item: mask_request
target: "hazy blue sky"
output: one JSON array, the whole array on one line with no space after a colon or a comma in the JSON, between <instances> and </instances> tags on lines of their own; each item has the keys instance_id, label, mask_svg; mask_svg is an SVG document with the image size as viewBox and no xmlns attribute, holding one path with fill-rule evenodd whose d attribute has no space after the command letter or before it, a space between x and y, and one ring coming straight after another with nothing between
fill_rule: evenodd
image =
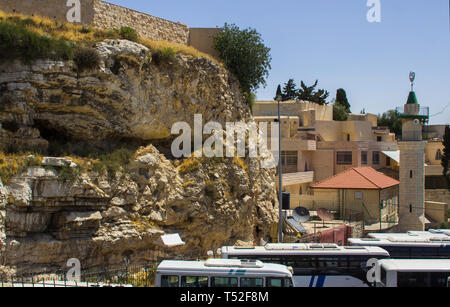
<instances>
[{"instance_id":1,"label":"hazy blue sky","mask_svg":"<svg viewBox=\"0 0 450 307\"><path fill-rule=\"evenodd\" d=\"M331 91L330 99L335 97L336 90L342 87L347 91L353 112L358 113L365 108L366 112L379 113L405 104L410 87L408 77L410 70L416 71L416 92L421 106L429 106L431 114L440 113L450 102L450 51L449 0L381 0L381 23L369 23L366 18L369 8L366 0L229 0L225 1L205 0L176 0L166 1L130 0L107 0L111 2L174 21L180 21L191 27L220 27L226 22L236 24L242 28L253 27L261 34L267 46L272 49L272 67L266 88L261 88L257 94L259 100L273 99L277 84L286 82L293 77L299 85L301 79L310 84L319 78L319 87ZM431 124L450 124L450 105L444 112L432 118Z\"/></svg>"}]
</instances>

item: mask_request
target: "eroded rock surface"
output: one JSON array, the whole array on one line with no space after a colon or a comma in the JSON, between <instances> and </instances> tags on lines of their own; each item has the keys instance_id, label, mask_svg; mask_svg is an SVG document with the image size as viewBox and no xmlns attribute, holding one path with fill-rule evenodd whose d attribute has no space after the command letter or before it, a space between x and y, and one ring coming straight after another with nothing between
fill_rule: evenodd
<instances>
[{"instance_id":1,"label":"eroded rock surface","mask_svg":"<svg viewBox=\"0 0 450 307\"><path fill-rule=\"evenodd\" d=\"M131 164L115 173L102 172L98 173L91 168L84 169L69 157L44 157L42 165L31 167L9 180L8 186L0 185L0 274L44 273L64 269L68 258L79 258L83 268L109 268L122 267L124 255L130 258L132 264L141 264L177 256L205 255L208 250L239 242L258 242L262 237L266 241L276 237L278 214L274 180L276 171L261 168L259 159L200 159L192 168L182 168L186 161L169 160L153 144L137 151ZM222 67L206 59L179 55L172 59L158 63L152 62L151 50L138 44L121 40L111 40L97 44L103 62L97 70L78 72L72 62L38 61L30 65L17 62L0 64L0 149L8 149L46 152L48 146L56 139L70 144L80 142L101 147L125 140L138 140L147 144L163 141L170 142L172 123L183 121L193 125L194 114L202 114L204 123L213 120L220 123L241 121L252 122L249 108L243 103L237 80ZM165 248L160 238L162 234L179 233L187 246L174 249ZM63 171L75 174L71 180L61 175Z\"/></svg>"},{"instance_id":2,"label":"eroded rock surface","mask_svg":"<svg viewBox=\"0 0 450 307\"><path fill-rule=\"evenodd\" d=\"M56 175L58 168L52 171L37 167L13 178L8 194L3 196L3 216L6 228L6 240L3 236L3 264L16 268L19 272L42 272L63 267L69 258L79 258L85 267L112 267L123 265L122 253L131 253L131 263L140 264L177 255L204 255L209 250L240 241L257 243L262 238L267 240L275 235L270 230L276 229L277 209L275 189L273 181L274 171L260 168L258 159L248 159L248 170L232 159L202 159L197 168L182 172L178 162L169 161L151 145L144 149L142 155L138 155L126 173L118 174L113 178L107 174L88 172L81 175L73 182L65 182ZM178 232L188 245L175 250L166 248L161 244L160 235Z\"/></svg>"}]
</instances>

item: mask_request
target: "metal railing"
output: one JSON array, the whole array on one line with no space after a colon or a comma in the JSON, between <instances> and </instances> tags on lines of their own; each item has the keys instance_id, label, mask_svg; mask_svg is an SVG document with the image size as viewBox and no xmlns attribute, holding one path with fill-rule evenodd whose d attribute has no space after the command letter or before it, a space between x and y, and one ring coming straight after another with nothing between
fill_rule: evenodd
<instances>
[{"instance_id":1,"label":"metal railing","mask_svg":"<svg viewBox=\"0 0 450 307\"><path fill-rule=\"evenodd\" d=\"M157 263L153 263L145 266L131 266L120 269L112 270L93 270L81 272L80 281L68 281L65 272L60 271L49 274L37 276L31 275L14 276L8 278L0 276L0 287L86 287L153 287L156 273Z\"/></svg>"}]
</instances>

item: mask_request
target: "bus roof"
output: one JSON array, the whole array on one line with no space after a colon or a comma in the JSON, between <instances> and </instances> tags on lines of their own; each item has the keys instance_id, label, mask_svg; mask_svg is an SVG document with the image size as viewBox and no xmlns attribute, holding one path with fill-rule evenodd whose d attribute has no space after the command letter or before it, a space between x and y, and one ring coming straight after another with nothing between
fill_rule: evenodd
<instances>
[{"instance_id":1,"label":"bus roof","mask_svg":"<svg viewBox=\"0 0 450 307\"><path fill-rule=\"evenodd\" d=\"M197 273L211 273L233 275L240 275L239 272L243 274L246 273L251 274L255 273L268 274L273 274L277 276L292 276L292 274L286 266L278 264L264 263L260 261L232 260L226 259L210 259L206 261L179 261L165 260L158 266L157 271L159 272L163 271L168 272L179 273L183 272L190 273L196 272Z\"/></svg>"},{"instance_id":2,"label":"bus roof","mask_svg":"<svg viewBox=\"0 0 450 307\"><path fill-rule=\"evenodd\" d=\"M394 270L400 272L450 272L450 259L433 259L427 260L405 259L385 259L379 261L379 265L385 269L389 271Z\"/></svg>"},{"instance_id":3,"label":"bus roof","mask_svg":"<svg viewBox=\"0 0 450 307\"><path fill-rule=\"evenodd\" d=\"M266 246L248 247L222 247L222 255L238 255L243 256L262 255L260 254L269 255L321 255L325 254L328 255L370 255L389 256L389 253L385 250L377 246L359 247L349 247L351 246L344 247L333 244L293 244L286 243L282 244L267 244Z\"/></svg>"},{"instance_id":4,"label":"bus roof","mask_svg":"<svg viewBox=\"0 0 450 307\"><path fill-rule=\"evenodd\" d=\"M406 233L370 233L369 232L368 237L372 238L385 239L389 238L389 237L398 239L413 238L435 238L450 239L450 231L448 230L431 230L429 231L410 231Z\"/></svg>"},{"instance_id":5,"label":"bus roof","mask_svg":"<svg viewBox=\"0 0 450 307\"><path fill-rule=\"evenodd\" d=\"M450 247L450 238L434 237L421 237L389 236L382 238L364 238L358 239L354 238L348 239L349 243L354 246L378 246L382 247L386 246L423 247L438 247L443 248Z\"/></svg>"}]
</instances>

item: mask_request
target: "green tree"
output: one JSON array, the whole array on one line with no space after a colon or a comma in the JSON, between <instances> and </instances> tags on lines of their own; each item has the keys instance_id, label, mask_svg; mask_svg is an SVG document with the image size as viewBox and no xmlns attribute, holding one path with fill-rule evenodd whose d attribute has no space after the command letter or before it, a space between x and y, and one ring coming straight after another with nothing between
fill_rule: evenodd
<instances>
[{"instance_id":1,"label":"green tree","mask_svg":"<svg viewBox=\"0 0 450 307\"><path fill-rule=\"evenodd\" d=\"M274 100L276 100L279 98L277 97L281 97L283 96L281 88L281 85L278 85L276 93L276 97L275 95Z\"/></svg>"},{"instance_id":2,"label":"green tree","mask_svg":"<svg viewBox=\"0 0 450 307\"><path fill-rule=\"evenodd\" d=\"M391 132L395 133L397 137L401 136L402 132L402 121L400 117L400 114L395 110L390 110L385 113L381 115L378 115L378 126L387 127L389 128Z\"/></svg>"},{"instance_id":3,"label":"green tree","mask_svg":"<svg viewBox=\"0 0 450 307\"><path fill-rule=\"evenodd\" d=\"M221 30L214 38L214 45L228 70L234 74L240 82L241 90L246 98L251 97L251 93L257 90L261 85L265 87L267 78L269 74L271 58L270 53L270 48L265 46L260 34L254 29L249 28L242 30L237 26L233 24L225 24Z\"/></svg>"},{"instance_id":4,"label":"green tree","mask_svg":"<svg viewBox=\"0 0 450 307\"><path fill-rule=\"evenodd\" d=\"M333 120L338 121L347 121L349 113L347 111L345 107L339 104L335 103L333 106Z\"/></svg>"},{"instance_id":5,"label":"green tree","mask_svg":"<svg viewBox=\"0 0 450 307\"><path fill-rule=\"evenodd\" d=\"M340 105L344 107L347 113L351 113L351 106L348 100L346 92L344 89L340 88L339 90L338 88L336 95L336 99L335 104Z\"/></svg>"},{"instance_id":6,"label":"green tree","mask_svg":"<svg viewBox=\"0 0 450 307\"><path fill-rule=\"evenodd\" d=\"M443 174L446 177L447 181L449 190L450 188L450 127L448 124L445 129L444 140L443 139L444 150L442 158Z\"/></svg>"},{"instance_id":7,"label":"green tree","mask_svg":"<svg viewBox=\"0 0 450 307\"><path fill-rule=\"evenodd\" d=\"M296 99L297 93L297 88L296 90L297 85L296 85L294 80L293 79L289 79L289 80L285 85L282 92L283 101L293 100Z\"/></svg>"},{"instance_id":8,"label":"green tree","mask_svg":"<svg viewBox=\"0 0 450 307\"><path fill-rule=\"evenodd\" d=\"M300 100L314 102L323 105L323 104L327 104L329 103L325 100L329 97L329 92L323 89L317 90L316 92L316 88L318 84L318 80L317 79L313 86L307 86L302 80L301 83L301 87L297 92L297 99Z\"/></svg>"}]
</instances>

